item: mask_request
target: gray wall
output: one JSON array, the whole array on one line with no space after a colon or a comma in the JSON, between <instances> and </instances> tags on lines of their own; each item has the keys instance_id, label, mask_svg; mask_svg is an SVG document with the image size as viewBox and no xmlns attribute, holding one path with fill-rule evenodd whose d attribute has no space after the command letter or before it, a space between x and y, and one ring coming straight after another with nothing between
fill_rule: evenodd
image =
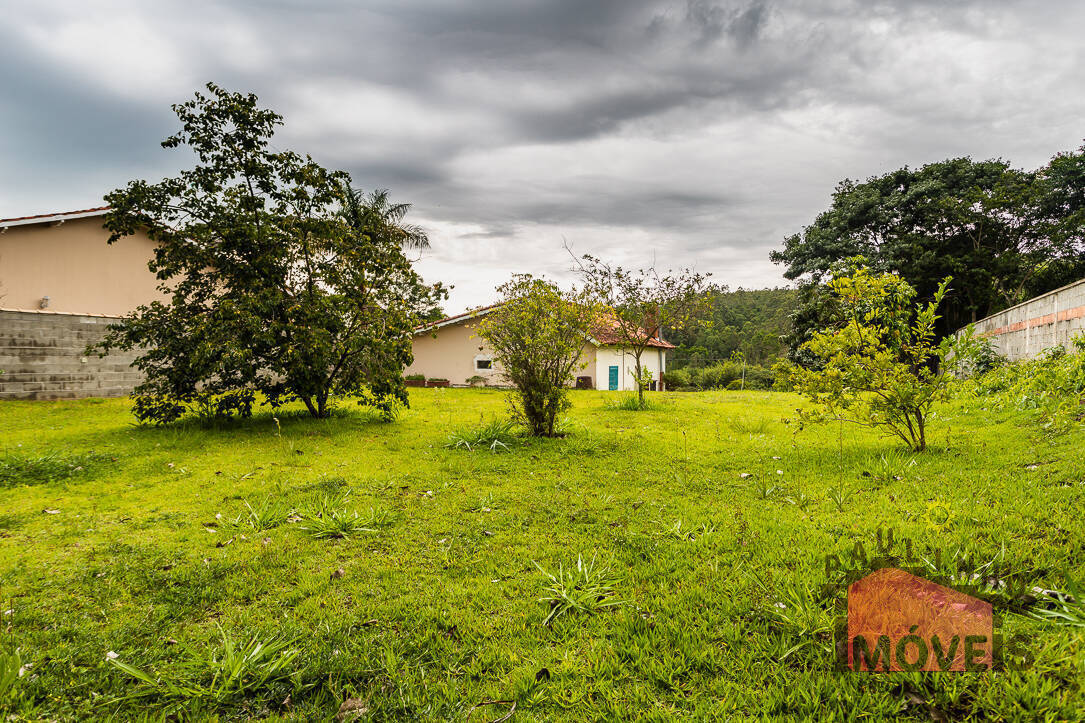
<instances>
[{"instance_id":1,"label":"gray wall","mask_svg":"<svg viewBox=\"0 0 1085 723\"><path fill-rule=\"evenodd\" d=\"M1069 347L1071 338L1077 334L1085 332L1085 279L1017 305L975 323L976 332L988 336L1001 354L1014 361L1036 357L1042 350L1058 345Z\"/></svg>"},{"instance_id":2,"label":"gray wall","mask_svg":"<svg viewBox=\"0 0 1085 723\"><path fill-rule=\"evenodd\" d=\"M0 399L53 399L124 396L142 380L141 374L129 365L137 352L116 352L106 357L86 356L84 351L87 344L99 340L116 317L80 315L66 313L0 310L0 371Z\"/></svg>"}]
</instances>

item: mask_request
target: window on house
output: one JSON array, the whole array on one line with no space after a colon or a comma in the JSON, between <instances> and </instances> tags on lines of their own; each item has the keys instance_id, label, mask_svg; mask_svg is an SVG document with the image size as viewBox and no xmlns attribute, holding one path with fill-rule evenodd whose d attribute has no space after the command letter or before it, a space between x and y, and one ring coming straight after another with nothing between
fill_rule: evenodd
<instances>
[{"instance_id":1,"label":"window on house","mask_svg":"<svg viewBox=\"0 0 1085 723\"><path fill-rule=\"evenodd\" d=\"M476 358L475 362L476 366L476 370L488 370L492 369L492 360L489 358L480 357L482 358Z\"/></svg>"}]
</instances>

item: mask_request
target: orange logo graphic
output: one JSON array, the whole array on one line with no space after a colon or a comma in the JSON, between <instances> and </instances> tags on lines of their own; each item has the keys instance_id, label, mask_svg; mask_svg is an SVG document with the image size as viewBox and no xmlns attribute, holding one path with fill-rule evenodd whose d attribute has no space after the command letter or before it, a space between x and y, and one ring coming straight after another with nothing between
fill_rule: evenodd
<instances>
[{"instance_id":1,"label":"orange logo graphic","mask_svg":"<svg viewBox=\"0 0 1085 723\"><path fill-rule=\"evenodd\" d=\"M899 671L981 671L993 669L995 644L994 617L991 604L966 594L921 578L897 568L882 568L852 583L847 588L847 668L854 671L882 672Z\"/></svg>"}]
</instances>

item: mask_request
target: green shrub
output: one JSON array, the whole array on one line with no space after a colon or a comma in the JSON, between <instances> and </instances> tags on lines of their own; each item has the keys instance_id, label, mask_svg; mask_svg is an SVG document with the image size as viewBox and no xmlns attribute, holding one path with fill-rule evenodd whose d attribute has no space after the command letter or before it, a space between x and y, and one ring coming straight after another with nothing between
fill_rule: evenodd
<instances>
[{"instance_id":1,"label":"green shrub","mask_svg":"<svg viewBox=\"0 0 1085 723\"><path fill-rule=\"evenodd\" d=\"M723 389L754 389L761 390L772 389L777 377L771 368L749 365L744 368L740 362L728 361L705 367L697 368L685 368L667 371L664 375L664 380L669 389L694 388L702 390Z\"/></svg>"},{"instance_id":2,"label":"green shrub","mask_svg":"<svg viewBox=\"0 0 1085 723\"><path fill-rule=\"evenodd\" d=\"M745 388L757 390L769 390L773 389L776 381L776 376L772 369L759 366L747 366L745 373Z\"/></svg>"},{"instance_id":3,"label":"green shrub","mask_svg":"<svg viewBox=\"0 0 1085 723\"><path fill-rule=\"evenodd\" d=\"M687 387L691 386L691 381L690 370L685 368L678 368L680 369L669 370L662 373L661 378L668 389Z\"/></svg>"},{"instance_id":4,"label":"green shrub","mask_svg":"<svg viewBox=\"0 0 1085 723\"><path fill-rule=\"evenodd\" d=\"M1035 359L1001 365L960 384L960 394L985 408L1025 410L1034 412L1040 422L1051 431L1061 431L1074 421L1080 421L1082 417L1082 401L1085 397L1085 335L1078 335L1073 339L1070 351L1060 346L1049 349Z\"/></svg>"},{"instance_id":5,"label":"green shrub","mask_svg":"<svg viewBox=\"0 0 1085 723\"><path fill-rule=\"evenodd\" d=\"M409 374L404 376L404 379L408 381L425 381L426 379L425 374Z\"/></svg>"}]
</instances>

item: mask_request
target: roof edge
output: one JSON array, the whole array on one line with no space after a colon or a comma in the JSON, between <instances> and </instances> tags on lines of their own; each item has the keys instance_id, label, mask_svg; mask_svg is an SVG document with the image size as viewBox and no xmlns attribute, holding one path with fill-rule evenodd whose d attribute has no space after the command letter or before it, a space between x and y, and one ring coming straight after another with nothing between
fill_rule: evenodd
<instances>
[{"instance_id":1,"label":"roof edge","mask_svg":"<svg viewBox=\"0 0 1085 723\"><path fill-rule=\"evenodd\" d=\"M112 209L108 206L65 212L0 219L0 228L6 228L27 225L53 223L105 215Z\"/></svg>"}]
</instances>

